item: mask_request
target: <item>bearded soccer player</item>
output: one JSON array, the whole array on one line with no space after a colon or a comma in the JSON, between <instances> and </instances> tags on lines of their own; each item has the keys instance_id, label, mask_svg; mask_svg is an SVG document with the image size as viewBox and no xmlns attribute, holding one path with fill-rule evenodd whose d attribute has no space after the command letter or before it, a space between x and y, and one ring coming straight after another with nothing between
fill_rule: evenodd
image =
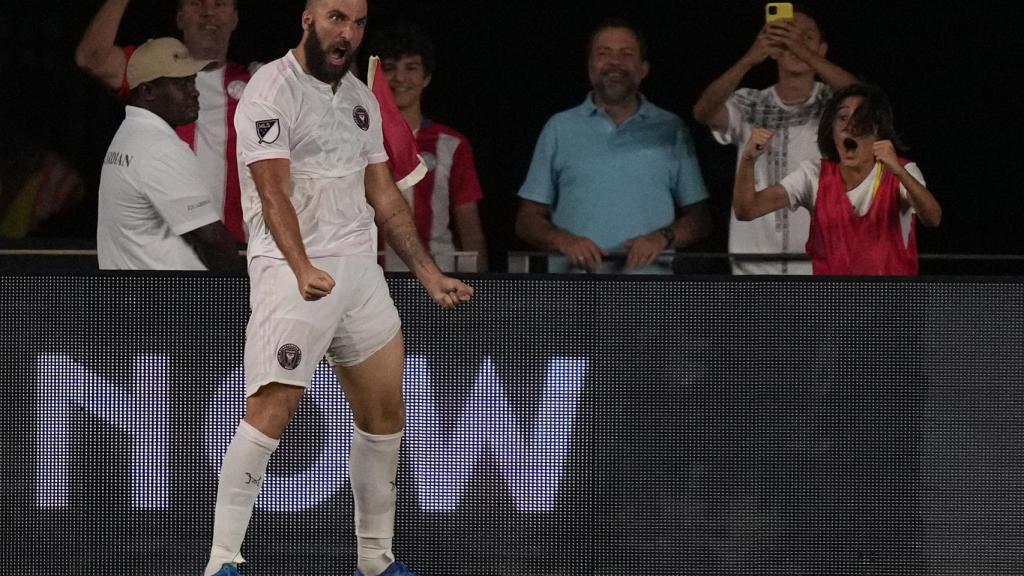
<instances>
[{"instance_id":1,"label":"bearded soccer player","mask_svg":"<svg viewBox=\"0 0 1024 576\"><path fill-rule=\"evenodd\" d=\"M395 559L391 549L396 505L396 476L405 417L401 386L404 355L400 321L376 258L374 223L388 235L395 249L438 305L448 309L471 299L473 288L443 274L418 239L411 211L393 182L384 148L379 107L373 93L348 71L368 19L366 0L308 0L301 19L303 34L300 44L282 58L261 68L252 78L235 116L244 215L250 235L248 253L252 308L245 349L247 411L225 455L219 481L212 548L205 575L234 576L240 563L242 543L269 461L318 364L326 354L352 407L354 424L350 455L350 477L355 503L358 576L408 576L414 573Z\"/></svg>"}]
</instances>

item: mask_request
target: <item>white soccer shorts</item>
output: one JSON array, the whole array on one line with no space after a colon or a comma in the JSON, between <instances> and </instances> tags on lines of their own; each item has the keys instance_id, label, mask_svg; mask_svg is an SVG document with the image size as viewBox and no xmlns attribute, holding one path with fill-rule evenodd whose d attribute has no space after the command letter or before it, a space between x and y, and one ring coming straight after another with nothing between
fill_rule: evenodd
<instances>
[{"instance_id":1,"label":"white soccer shorts","mask_svg":"<svg viewBox=\"0 0 1024 576\"><path fill-rule=\"evenodd\" d=\"M244 358L246 381L246 397L256 393L260 387L272 382L307 387L319 362L325 355L332 365L351 366L361 363L385 346L399 331L401 322L375 255L351 256L312 259L313 265L331 275L336 284L330 295L317 301L305 301L299 293L296 279L286 261L267 257L255 257L249 265L251 314L247 328Z\"/></svg>"}]
</instances>

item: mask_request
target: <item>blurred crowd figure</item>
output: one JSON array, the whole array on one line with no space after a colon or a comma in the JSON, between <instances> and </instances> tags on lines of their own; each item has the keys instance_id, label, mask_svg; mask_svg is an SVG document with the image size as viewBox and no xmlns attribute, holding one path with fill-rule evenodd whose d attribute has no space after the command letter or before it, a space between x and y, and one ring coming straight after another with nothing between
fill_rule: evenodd
<instances>
[{"instance_id":1,"label":"blurred crowd figure","mask_svg":"<svg viewBox=\"0 0 1024 576\"><path fill-rule=\"evenodd\" d=\"M670 273L671 263L659 259L662 252L690 245L710 234L711 220L705 201L708 197L689 130L679 117L653 104L640 93L640 85L649 73L646 42L642 33L625 20L607 20L590 34L587 66L591 89L581 105L551 117L540 135L526 179L519 192L522 201L516 222L517 235L534 247L564 256L549 263L549 271L563 271ZM608 259L615 252L625 253L625 260Z\"/></svg>"},{"instance_id":2,"label":"blurred crowd figure","mask_svg":"<svg viewBox=\"0 0 1024 576\"><path fill-rule=\"evenodd\" d=\"M31 236L58 236L62 231L62 222L75 214L85 195L85 186L81 175L71 164L56 151L48 147L38 138L18 138L16 146L0 146L3 153L0 165L0 238L12 240L22 239Z\"/></svg>"},{"instance_id":3,"label":"blurred crowd figure","mask_svg":"<svg viewBox=\"0 0 1024 576\"><path fill-rule=\"evenodd\" d=\"M19 82L10 82L0 88L0 114L6 136L0 142L0 240L17 241L28 238L63 238L79 229L87 195L88 185L69 148L68 142L74 142L79 134L73 126L67 124L56 130L48 121L49 108L45 107L42 93L31 93L30 98L39 103L39 107L18 107L16 96L24 96L25 86ZM13 78L23 77L28 71L5 59L0 59L0 73Z\"/></svg>"},{"instance_id":4,"label":"blurred crowd figure","mask_svg":"<svg viewBox=\"0 0 1024 576\"><path fill-rule=\"evenodd\" d=\"M422 108L423 93L429 86L436 69L436 58L432 40L423 29L413 23L404 23L381 30L373 39L366 53L378 56L400 112L415 136L419 152L428 169L426 176L412 187L403 191L406 200L412 207L420 239L433 255L441 270L481 272L487 271L487 249L478 206L483 196L469 139L461 133L426 116ZM385 256L385 270L404 271L406 266L393 250L388 249ZM472 270L458 264L454 252L475 252L477 256Z\"/></svg>"}]
</instances>

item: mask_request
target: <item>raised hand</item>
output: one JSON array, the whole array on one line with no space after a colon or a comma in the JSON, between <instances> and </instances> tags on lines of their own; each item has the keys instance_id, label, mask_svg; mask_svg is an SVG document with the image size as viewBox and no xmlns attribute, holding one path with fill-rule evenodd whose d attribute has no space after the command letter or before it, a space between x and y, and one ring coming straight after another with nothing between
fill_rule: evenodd
<instances>
[{"instance_id":1,"label":"raised hand","mask_svg":"<svg viewBox=\"0 0 1024 576\"><path fill-rule=\"evenodd\" d=\"M762 155L766 150L768 145L774 134L772 130L758 127L753 129L750 137L743 150L743 157L748 160L753 160Z\"/></svg>"},{"instance_id":2,"label":"raised hand","mask_svg":"<svg viewBox=\"0 0 1024 576\"><path fill-rule=\"evenodd\" d=\"M759 32L754 42L743 57L742 60L752 67L761 63L770 57L774 59L778 57L781 52L777 40L773 40L769 35L769 27L765 26Z\"/></svg>"},{"instance_id":3,"label":"raised hand","mask_svg":"<svg viewBox=\"0 0 1024 576\"><path fill-rule=\"evenodd\" d=\"M892 172L896 172L900 166L897 154L892 141L888 140L880 140L873 143L872 150L875 160L881 163Z\"/></svg>"},{"instance_id":4,"label":"raised hand","mask_svg":"<svg viewBox=\"0 0 1024 576\"><path fill-rule=\"evenodd\" d=\"M763 29L763 33L771 45L777 48L788 49L792 43L801 38L799 30L797 29L792 20L784 19L780 19L767 23Z\"/></svg>"}]
</instances>

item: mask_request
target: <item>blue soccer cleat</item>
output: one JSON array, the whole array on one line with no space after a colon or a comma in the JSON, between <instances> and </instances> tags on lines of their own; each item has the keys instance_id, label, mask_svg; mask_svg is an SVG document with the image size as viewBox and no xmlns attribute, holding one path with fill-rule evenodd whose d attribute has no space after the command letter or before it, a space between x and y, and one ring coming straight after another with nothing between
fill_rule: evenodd
<instances>
[{"instance_id":1,"label":"blue soccer cleat","mask_svg":"<svg viewBox=\"0 0 1024 576\"><path fill-rule=\"evenodd\" d=\"M215 576L240 576L239 572L234 564L226 563L222 565L220 570L213 575Z\"/></svg>"},{"instance_id":2,"label":"blue soccer cleat","mask_svg":"<svg viewBox=\"0 0 1024 576\"><path fill-rule=\"evenodd\" d=\"M401 563L396 561L391 564L380 576L417 576L408 567ZM362 572L358 569L356 569L355 576L364 576Z\"/></svg>"}]
</instances>

